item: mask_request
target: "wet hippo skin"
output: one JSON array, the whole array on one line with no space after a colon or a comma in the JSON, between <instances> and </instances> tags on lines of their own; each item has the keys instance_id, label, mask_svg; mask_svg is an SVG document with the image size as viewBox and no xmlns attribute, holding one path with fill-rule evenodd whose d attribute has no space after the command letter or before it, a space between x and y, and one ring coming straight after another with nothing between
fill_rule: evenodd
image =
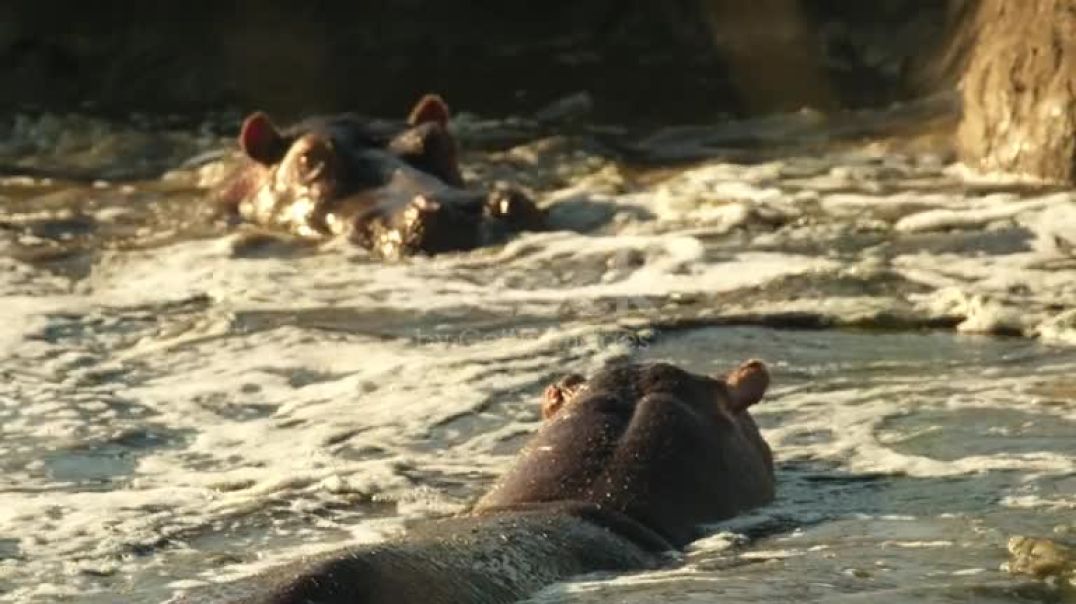
<instances>
[{"instance_id":1,"label":"wet hippo skin","mask_svg":"<svg viewBox=\"0 0 1076 604\"><path fill-rule=\"evenodd\" d=\"M404 124L367 119L348 114L308 119L290 128L279 130L265 113L256 112L245 119L238 139L245 161L215 194L218 201L226 211L243 220L310 238L344 236L382 258L472 249L496 241L511 231L542 229L545 215L522 192L503 186L487 193L466 189L459 168L456 140L448 129L449 109L440 97L428 94L417 103Z\"/></svg>"},{"instance_id":2,"label":"wet hippo skin","mask_svg":"<svg viewBox=\"0 0 1076 604\"><path fill-rule=\"evenodd\" d=\"M402 537L378 545L358 547L298 562L242 582L235 604L513 602L557 580L589 572L638 570L660 565L663 552L685 546L700 535L700 526L769 502L775 496L772 456L747 409L764 395L769 377L762 362L749 361L722 379L696 375L667 364L626 364L605 369L588 380L573 375L550 386L544 396L542 427L501 480L466 515L420 524Z\"/></svg>"}]
</instances>

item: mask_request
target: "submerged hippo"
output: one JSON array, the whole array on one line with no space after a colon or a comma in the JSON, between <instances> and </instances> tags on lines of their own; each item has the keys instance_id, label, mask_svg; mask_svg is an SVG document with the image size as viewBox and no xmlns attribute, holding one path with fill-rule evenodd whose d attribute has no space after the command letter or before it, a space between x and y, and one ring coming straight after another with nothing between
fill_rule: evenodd
<instances>
[{"instance_id":1,"label":"submerged hippo","mask_svg":"<svg viewBox=\"0 0 1076 604\"><path fill-rule=\"evenodd\" d=\"M439 96L427 94L415 105L405 125L375 121L348 114L310 119L280 131L263 112L251 114L242 124L238 142L247 160L216 194L224 209L247 221L313 238L342 235L383 258L471 249L497 239L499 235L509 231L542 229L545 217L532 201L519 192L505 187L485 194L465 189L458 163L456 140L448 130L449 108Z\"/></svg>"},{"instance_id":2,"label":"submerged hippo","mask_svg":"<svg viewBox=\"0 0 1076 604\"><path fill-rule=\"evenodd\" d=\"M763 363L750 360L722 379L696 375L667 364L631 364L606 369L588 380L573 375L547 388L543 405L544 425L520 455L518 461L467 515L424 523L400 538L378 545L357 547L297 563L247 580L237 604L512 602L556 581L585 572L643 569L660 565L665 551L681 548L700 535L700 525L724 519L772 500L775 488L772 456L747 408L761 400L769 381Z\"/></svg>"}]
</instances>

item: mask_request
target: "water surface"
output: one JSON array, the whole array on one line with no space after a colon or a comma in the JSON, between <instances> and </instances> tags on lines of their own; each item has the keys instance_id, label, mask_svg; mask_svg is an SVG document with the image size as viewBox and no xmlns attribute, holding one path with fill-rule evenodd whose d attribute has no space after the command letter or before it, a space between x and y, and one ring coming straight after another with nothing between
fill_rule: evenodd
<instances>
[{"instance_id":1,"label":"water surface","mask_svg":"<svg viewBox=\"0 0 1076 604\"><path fill-rule=\"evenodd\" d=\"M339 241L317 245L252 234L216 219L203 190L226 170L221 123L115 123L79 116L22 116L2 122L0 201L0 293L7 318L0 327L0 464L0 602L153 602L345 543L384 539L408 522L459 512L492 483L538 424L538 396L547 383L568 371L590 372L617 358L668 359L702 373L722 371L749 357L764 357L774 369L774 388L756 414L778 457L779 498L772 506L717 527L667 570L565 582L534 596L534 602L775 601L993 602L1059 600L1061 591L999 571L1008 535L1076 531L1076 350L1076 193L1055 187L974 175L953 164L944 148L831 140L827 124L799 114L781 120L625 138L585 129L554 136L525 120L458 119L469 179L520 181L549 208L556 230L522 235L500 247L384 265ZM741 146L745 131L765 133L766 153Z\"/></svg>"}]
</instances>

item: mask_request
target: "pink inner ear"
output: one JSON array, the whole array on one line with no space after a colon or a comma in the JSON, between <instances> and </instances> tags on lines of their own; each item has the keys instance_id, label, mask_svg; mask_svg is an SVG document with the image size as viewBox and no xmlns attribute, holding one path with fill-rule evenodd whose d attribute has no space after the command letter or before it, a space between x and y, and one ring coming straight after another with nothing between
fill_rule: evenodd
<instances>
[{"instance_id":1,"label":"pink inner ear","mask_svg":"<svg viewBox=\"0 0 1076 604\"><path fill-rule=\"evenodd\" d=\"M239 139L239 143L244 152L253 159L263 162L272 162L271 156L279 140L279 135L275 127L264 112L256 112L245 119L242 125Z\"/></svg>"},{"instance_id":2,"label":"pink inner ear","mask_svg":"<svg viewBox=\"0 0 1076 604\"><path fill-rule=\"evenodd\" d=\"M547 420L557 413L564 403L564 394L556 384L551 384L545 389L541 406L541 416L543 420Z\"/></svg>"},{"instance_id":3,"label":"pink inner ear","mask_svg":"<svg viewBox=\"0 0 1076 604\"><path fill-rule=\"evenodd\" d=\"M450 115L448 106L440 96L435 94L427 94L420 99L412 110L408 118L408 123L413 126L429 122L435 122L443 126L447 125Z\"/></svg>"}]
</instances>

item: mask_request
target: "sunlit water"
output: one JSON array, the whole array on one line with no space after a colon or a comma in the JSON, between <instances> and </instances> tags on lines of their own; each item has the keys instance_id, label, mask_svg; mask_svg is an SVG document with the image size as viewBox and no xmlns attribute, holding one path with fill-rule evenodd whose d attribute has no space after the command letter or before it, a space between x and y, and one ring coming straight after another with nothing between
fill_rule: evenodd
<instances>
[{"instance_id":1,"label":"sunlit water","mask_svg":"<svg viewBox=\"0 0 1076 604\"><path fill-rule=\"evenodd\" d=\"M543 590L534 602L781 601L985 602L1062 600L1072 593L1000 571L1009 535L1076 533L1076 194L1068 190L969 175L941 152L897 150L887 145L791 145L785 153L731 152L724 131L687 131L646 139L651 158L711 155L711 159L687 165L642 168L616 160L602 131L546 138L531 123L459 120L472 181L507 179L529 186L549 209L557 231L521 235L501 247L385 265L338 241L318 246L252 235L215 221L200 186L220 177L219 150L228 144L212 125L110 124L73 115L4 120L0 160L9 176L0 181L0 284L5 319L0 325L0 601L157 602L305 554L395 534L409 521L459 512L487 488L538 424L538 396L545 384L568 371L590 372L614 358L668 359L700 372L721 371L748 357L762 357L774 368L774 387L755 413L778 457L779 496L772 506L722 525L662 571L575 580ZM804 137L803 116L792 116L790 133Z\"/></svg>"}]
</instances>

